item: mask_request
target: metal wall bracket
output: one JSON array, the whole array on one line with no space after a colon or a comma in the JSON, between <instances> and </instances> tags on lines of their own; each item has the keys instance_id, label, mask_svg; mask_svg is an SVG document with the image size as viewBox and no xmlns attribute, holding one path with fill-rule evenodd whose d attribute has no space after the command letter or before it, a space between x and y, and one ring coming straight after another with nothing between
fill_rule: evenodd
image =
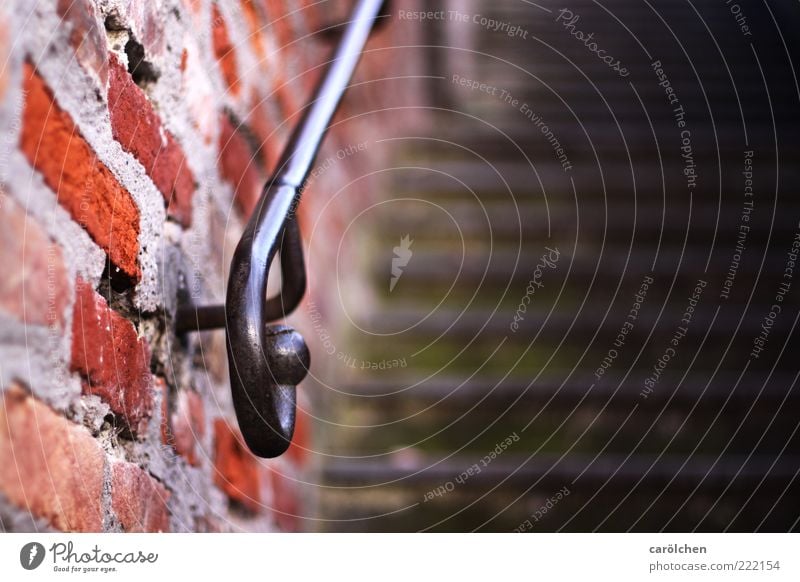
<instances>
[{"instance_id":1,"label":"metal wall bracket","mask_svg":"<svg viewBox=\"0 0 800 582\"><path fill-rule=\"evenodd\" d=\"M372 28L388 15L388 3L383 0L359 0L343 31L341 39L312 99L291 136L272 179L268 182L236 248L231 264L225 305L207 306L181 306L176 314L176 332L181 333L225 327L227 334L227 348L233 401L241 433L251 452L261 457L277 457L287 450L293 434L296 410L296 386L306 376L310 363L309 351L301 335L287 325L268 325L290 314L301 301L306 289L306 277L301 238L294 214L307 178L332 118L348 85ZM266 294L270 265L278 251L281 259L282 289L278 296L267 299Z\"/></svg>"}]
</instances>

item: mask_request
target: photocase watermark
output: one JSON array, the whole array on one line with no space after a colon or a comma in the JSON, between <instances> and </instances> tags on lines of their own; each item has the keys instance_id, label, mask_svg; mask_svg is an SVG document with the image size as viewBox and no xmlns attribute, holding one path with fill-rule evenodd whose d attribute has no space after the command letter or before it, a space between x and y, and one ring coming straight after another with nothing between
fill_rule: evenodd
<instances>
[{"instance_id":1,"label":"photocase watermark","mask_svg":"<svg viewBox=\"0 0 800 582\"><path fill-rule=\"evenodd\" d=\"M304 189L311 184L329 170L335 164L362 152L366 151L368 147L368 141L350 144L337 150L334 154L327 157L322 161L317 163L306 179L303 183L302 188Z\"/></svg>"},{"instance_id":2,"label":"photocase watermark","mask_svg":"<svg viewBox=\"0 0 800 582\"><path fill-rule=\"evenodd\" d=\"M46 258L46 272L45 283L47 307L46 311L47 331L47 340L53 353L57 353L60 345L63 340L64 333L61 327L61 320L62 316L60 303L63 292L62 280L63 274L63 265L61 253L54 242L47 245ZM65 385L68 381L68 373L66 368L62 366L53 366L51 369L54 376L53 379L56 385Z\"/></svg>"},{"instance_id":3,"label":"photocase watermark","mask_svg":"<svg viewBox=\"0 0 800 582\"><path fill-rule=\"evenodd\" d=\"M681 157L684 163L683 173L686 178L687 189L692 190L696 188L698 177L695 160L693 154L692 135L686 121L686 112L660 60L651 62L651 67L658 80L658 84L664 91L669 105L673 107L673 118L677 127L680 131L680 137L681 143L680 147Z\"/></svg>"},{"instance_id":4,"label":"photocase watermark","mask_svg":"<svg viewBox=\"0 0 800 582\"><path fill-rule=\"evenodd\" d=\"M326 173L337 163L367 150L369 141L359 142L360 143L349 144L341 148L331 155L317 162L301 185L300 191L303 191ZM300 198L296 196L287 214L290 219L295 215Z\"/></svg>"},{"instance_id":5,"label":"photocase watermark","mask_svg":"<svg viewBox=\"0 0 800 582\"><path fill-rule=\"evenodd\" d=\"M427 21L447 21L463 23L472 23L491 32L500 33L512 38L516 37L527 40L529 36L529 30L507 21L488 17L479 13L467 13L455 10L432 10L428 11L408 10L398 10L398 19L422 22Z\"/></svg>"},{"instance_id":6,"label":"photocase watermark","mask_svg":"<svg viewBox=\"0 0 800 582\"><path fill-rule=\"evenodd\" d=\"M535 111L526 103L522 103L519 107L519 111L532 123L536 126L547 140L552 148L555 155L562 166L565 173L572 169L571 163L563 147L548 124L544 120L539 113Z\"/></svg>"},{"instance_id":7,"label":"photocase watermark","mask_svg":"<svg viewBox=\"0 0 800 582\"><path fill-rule=\"evenodd\" d=\"M522 533L533 529L533 524L539 521L562 500L569 495L571 492L567 486L563 486L560 490L550 497L527 519L514 529L514 533Z\"/></svg>"},{"instance_id":8,"label":"photocase watermark","mask_svg":"<svg viewBox=\"0 0 800 582\"><path fill-rule=\"evenodd\" d=\"M410 248L414 241L409 237L411 236L407 234L402 237L398 246L393 247L394 256L391 265L391 273L389 285L390 294L402 276L403 270L409 263L414 253Z\"/></svg>"},{"instance_id":9,"label":"photocase watermark","mask_svg":"<svg viewBox=\"0 0 800 582\"><path fill-rule=\"evenodd\" d=\"M580 15L576 14L569 8L561 8L555 17L555 22L560 24L575 38L586 46L589 51L593 53L613 71L623 77L629 76L629 71L622 65L620 60L611 55L607 54L606 50L601 48L595 39L593 32L587 34L575 27L580 19Z\"/></svg>"},{"instance_id":10,"label":"photocase watermark","mask_svg":"<svg viewBox=\"0 0 800 582\"><path fill-rule=\"evenodd\" d=\"M569 172L572 168L571 162L563 146L552 130L539 113L534 110L527 102L522 101L505 89L476 80L467 78L454 73L451 78L452 83L472 90L482 92L497 98L518 111L539 129L550 145L564 172Z\"/></svg>"},{"instance_id":11,"label":"photocase watermark","mask_svg":"<svg viewBox=\"0 0 800 582\"><path fill-rule=\"evenodd\" d=\"M23 546L20 552L20 565L26 570L33 570L40 566L44 559L46 554L44 546L37 542L30 542Z\"/></svg>"},{"instance_id":12,"label":"photocase watermark","mask_svg":"<svg viewBox=\"0 0 800 582\"><path fill-rule=\"evenodd\" d=\"M669 342L668 346L653 366L650 376L645 379L643 388L640 392L640 396L646 399L652 394L662 375L668 366L671 360L677 356L679 346L682 341L687 335L696 309L703 292L707 285L706 280L700 279L697 282L689 298L680 322Z\"/></svg>"},{"instance_id":13,"label":"photocase watermark","mask_svg":"<svg viewBox=\"0 0 800 582\"><path fill-rule=\"evenodd\" d=\"M187 285L191 301L196 303L203 299L203 294L205 287L206 275L203 269L207 269L206 258L209 247L206 234L199 229L191 229L185 239L185 250L188 261L190 273L187 274ZM210 197L206 195L195 196L193 203L196 216L206 217L206 221L210 220L212 209Z\"/></svg>"},{"instance_id":14,"label":"photocase watermark","mask_svg":"<svg viewBox=\"0 0 800 582\"><path fill-rule=\"evenodd\" d=\"M119 571L118 565L153 564L158 560L160 554L151 552L147 553L140 550L127 552L106 552L100 546L95 545L90 549L81 551L76 549L72 541L64 543L60 542L55 543L46 551L43 545L37 542L31 542L23 546L20 552L20 565L27 570L32 570L41 566L48 552L52 559L53 571L60 573L115 573Z\"/></svg>"},{"instance_id":15,"label":"photocase watermark","mask_svg":"<svg viewBox=\"0 0 800 582\"><path fill-rule=\"evenodd\" d=\"M440 497L455 490L458 485L463 485L474 476L479 474L512 445L520 440L519 436L515 431L503 440L497 443L494 448L477 463L475 463L463 471L452 480L448 481L425 493L423 498L423 502L427 502L432 500L436 497Z\"/></svg>"},{"instance_id":16,"label":"photocase watermark","mask_svg":"<svg viewBox=\"0 0 800 582\"><path fill-rule=\"evenodd\" d=\"M2 208L8 196L6 189L9 173L9 156L11 151L16 148L18 136L21 125L21 110L15 113L4 133L0 145L0 208ZM21 90L21 99L23 103L27 101L27 91Z\"/></svg>"},{"instance_id":17,"label":"photocase watermark","mask_svg":"<svg viewBox=\"0 0 800 582\"><path fill-rule=\"evenodd\" d=\"M546 252L541 257L535 268L526 288L526 293L522 298L518 306L513 319L509 326L512 333L518 331L519 325L524 319L528 306L532 301L537 290L543 288L544 284L542 280L546 269L555 269L560 257L560 251L556 248L545 247Z\"/></svg>"},{"instance_id":18,"label":"photocase watermark","mask_svg":"<svg viewBox=\"0 0 800 582\"><path fill-rule=\"evenodd\" d=\"M627 340L628 335L632 332L639 317L640 312L650 286L654 281L653 275L647 274L644 278L639 288L634 296L634 300L628 313L614 340L613 344L594 373L595 378L599 381L605 373L613 364L619 355L619 351L623 348Z\"/></svg>"},{"instance_id":19,"label":"photocase watermark","mask_svg":"<svg viewBox=\"0 0 800 582\"><path fill-rule=\"evenodd\" d=\"M744 161L742 174L744 178L744 199L741 211L739 225L737 229L737 238L730 264L722 285L719 297L724 300L728 300L746 247L746 243L750 229L749 223L754 207L753 166L754 150L745 150L744 155Z\"/></svg>"},{"instance_id":20,"label":"photocase watermark","mask_svg":"<svg viewBox=\"0 0 800 582\"><path fill-rule=\"evenodd\" d=\"M752 32L749 27L746 16L744 14L740 5L732 0L725 0L725 5L728 6L731 13L743 36L752 36Z\"/></svg>"},{"instance_id":21,"label":"photocase watermark","mask_svg":"<svg viewBox=\"0 0 800 582\"><path fill-rule=\"evenodd\" d=\"M322 316L318 309L313 301L308 301L309 315L314 331L322 345L323 349L328 355L332 355L336 353L336 347L327 328L322 325Z\"/></svg>"},{"instance_id":22,"label":"photocase watermark","mask_svg":"<svg viewBox=\"0 0 800 582\"><path fill-rule=\"evenodd\" d=\"M322 345L322 349L328 356L335 356L337 360L344 366L352 369L369 370L385 370L399 368L406 368L408 365L406 358L387 359L377 360L368 360L359 358L338 349L329 331L323 324L322 315L316 305L313 301L308 301L309 316L314 332Z\"/></svg>"},{"instance_id":23,"label":"photocase watermark","mask_svg":"<svg viewBox=\"0 0 800 582\"><path fill-rule=\"evenodd\" d=\"M774 296L773 302L768 313L763 318L760 331L753 341L753 347L750 354L750 358L754 359L758 359L761 353L765 348L774 324L781 313L783 309L783 303L791 288L793 279L794 272L800 252L800 231L796 231L793 239L786 253L787 255L781 282L779 283ZM796 228L800 229L800 222Z\"/></svg>"},{"instance_id":24,"label":"photocase watermark","mask_svg":"<svg viewBox=\"0 0 800 582\"><path fill-rule=\"evenodd\" d=\"M93 204L95 200L94 184L92 179L86 179L83 186L79 199L78 213L74 220L84 229L87 229L88 221L88 217L96 212ZM98 164L97 156L93 154L92 165Z\"/></svg>"}]
</instances>

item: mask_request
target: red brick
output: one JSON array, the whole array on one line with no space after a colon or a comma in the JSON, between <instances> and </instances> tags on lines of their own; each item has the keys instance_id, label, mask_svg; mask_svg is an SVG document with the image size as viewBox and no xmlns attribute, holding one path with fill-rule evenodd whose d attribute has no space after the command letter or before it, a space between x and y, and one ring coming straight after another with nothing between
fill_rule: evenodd
<instances>
[{"instance_id":1,"label":"red brick","mask_svg":"<svg viewBox=\"0 0 800 582\"><path fill-rule=\"evenodd\" d=\"M196 392L189 390L182 390L178 393L176 412L171 416L172 437L171 441L176 452L185 458L191 466L200 466L200 452L202 448L202 440L205 435L205 413L202 400Z\"/></svg>"},{"instance_id":2,"label":"red brick","mask_svg":"<svg viewBox=\"0 0 800 582\"><path fill-rule=\"evenodd\" d=\"M78 60L84 68L96 74L102 86L106 84L108 76L107 42L105 32L105 28L99 25L97 13L94 3L88 0L58 0L57 10L63 21L70 29L70 43L75 51Z\"/></svg>"},{"instance_id":3,"label":"red brick","mask_svg":"<svg viewBox=\"0 0 800 582\"><path fill-rule=\"evenodd\" d=\"M276 168L281 152L279 145L283 141L282 135L277 129L278 124L274 123L270 118L266 99L262 99L254 89L251 98L251 107L246 116L245 121L257 137L261 145L257 153L261 159L262 165L271 170Z\"/></svg>"},{"instance_id":4,"label":"red brick","mask_svg":"<svg viewBox=\"0 0 800 582\"><path fill-rule=\"evenodd\" d=\"M214 448L215 483L229 498L256 513L261 507L260 489L259 464L255 457L249 452L241 439L224 419L217 418L213 423L215 443Z\"/></svg>"},{"instance_id":5,"label":"red brick","mask_svg":"<svg viewBox=\"0 0 800 582\"><path fill-rule=\"evenodd\" d=\"M185 40L182 64L184 71L182 78L182 90L186 103L192 125L200 132L205 143L210 145L215 137L218 120L217 110L208 104L216 102L216 95L210 79L205 61L200 58L200 50L193 36L186 35Z\"/></svg>"},{"instance_id":6,"label":"red brick","mask_svg":"<svg viewBox=\"0 0 800 582\"><path fill-rule=\"evenodd\" d=\"M58 529L64 531L95 532L102 530L102 508L104 461L105 457L102 449L87 430L68 421L18 387L13 387L4 392L0 412L0 489L9 500L37 517L45 519Z\"/></svg>"},{"instance_id":7,"label":"red brick","mask_svg":"<svg viewBox=\"0 0 800 582\"><path fill-rule=\"evenodd\" d=\"M202 0L183 0L185 5L191 12L195 14L200 14L202 7Z\"/></svg>"},{"instance_id":8,"label":"red brick","mask_svg":"<svg viewBox=\"0 0 800 582\"><path fill-rule=\"evenodd\" d=\"M318 61L312 61L307 63L300 77L296 80L292 94L288 95L283 99L291 99L295 106L299 109L303 104L301 100L313 94L321 79L325 71L323 67L318 67ZM341 106L349 103L349 99L342 99ZM356 89L363 90L370 85L361 85ZM350 116L345 116L339 115L340 120ZM359 113L363 112L363 103L360 110L359 108ZM360 72L362 69L356 69ZM356 92L354 90L349 93ZM378 77L383 76L383 73Z\"/></svg>"},{"instance_id":9,"label":"red brick","mask_svg":"<svg viewBox=\"0 0 800 582\"><path fill-rule=\"evenodd\" d=\"M110 81L108 95L112 132L115 139L142 164L168 204L169 214L187 227L191 224L192 199L195 189L195 179L187 164L183 151L173 136L163 128L160 120L143 91L137 86L124 66L112 55L110 62Z\"/></svg>"},{"instance_id":10,"label":"red brick","mask_svg":"<svg viewBox=\"0 0 800 582\"><path fill-rule=\"evenodd\" d=\"M279 528L284 531L298 531L300 526L299 519L299 511L298 482L287 474L284 466L278 464L274 466L265 466L266 471L273 494L272 511Z\"/></svg>"},{"instance_id":11,"label":"red brick","mask_svg":"<svg viewBox=\"0 0 800 582\"><path fill-rule=\"evenodd\" d=\"M172 444L172 440L169 417L169 388L165 380L161 377L155 376L154 378L155 390L161 394L161 401L160 436L160 442L164 445L169 446Z\"/></svg>"},{"instance_id":12,"label":"red brick","mask_svg":"<svg viewBox=\"0 0 800 582\"><path fill-rule=\"evenodd\" d=\"M217 5L213 3L212 8L212 36L214 52L220 67L221 72L231 94L235 96L239 94L241 87L239 79L238 66L237 60L235 52L235 48L230 39L225 21Z\"/></svg>"},{"instance_id":13,"label":"red brick","mask_svg":"<svg viewBox=\"0 0 800 582\"><path fill-rule=\"evenodd\" d=\"M275 94L284 118L289 121L288 126L293 127L299 120L299 113L303 106L297 89L298 85L302 85L304 81L312 73L306 72L300 78L289 80L283 72L278 72L275 76Z\"/></svg>"},{"instance_id":14,"label":"red brick","mask_svg":"<svg viewBox=\"0 0 800 582\"><path fill-rule=\"evenodd\" d=\"M20 146L32 166L40 172L48 186L57 193L60 204L84 227L97 244L105 250L113 264L135 281L142 275L137 261L139 224L139 211L129 193L122 187L104 164L98 161L95 154L77 129L69 115L57 105L50 90L32 66L25 63L24 88L27 96L24 107Z\"/></svg>"},{"instance_id":15,"label":"red brick","mask_svg":"<svg viewBox=\"0 0 800 582\"><path fill-rule=\"evenodd\" d=\"M318 32L323 27L321 12L321 5L318 0L301 0L301 14L306 23L308 33L313 34Z\"/></svg>"},{"instance_id":16,"label":"red brick","mask_svg":"<svg viewBox=\"0 0 800 582\"><path fill-rule=\"evenodd\" d=\"M291 24L290 10L288 10L285 0L262 0L264 6L270 21L269 26L268 33L273 35L277 38L279 46L282 49L287 47L292 43L294 35Z\"/></svg>"},{"instance_id":17,"label":"red brick","mask_svg":"<svg viewBox=\"0 0 800 582\"><path fill-rule=\"evenodd\" d=\"M220 172L224 179L231 183L235 190L235 202L245 217L249 216L258 201L264 182L263 176L255 164L256 157L244 136L235 128L227 115L223 114L220 121L219 156L219 162Z\"/></svg>"},{"instance_id":18,"label":"red brick","mask_svg":"<svg viewBox=\"0 0 800 582\"><path fill-rule=\"evenodd\" d=\"M298 36L293 29L291 12L295 7L289 8L286 4L286 0L262 0L269 22L265 32L274 36L278 42L278 63L286 62L289 53L298 52L303 53L298 44L294 42ZM280 106L284 119L294 120L296 114L300 109L302 105L293 83L288 82L286 66L273 71L274 94ZM307 44L305 51L309 50Z\"/></svg>"},{"instance_id":19,"label":"red brick","mask_svg":"<svg viewBox=\"0 0 800 582\"><path fill-rule=\"evenodd\" d=\"M263 38L264 24L262 17L257 6L253 0L241 0L243 14L247 23L249 30L249 39L254 52L258 59L259 63L263 66L267 56Z\"/></svg>"},{"instance_id":20,"label":"red brick","mask_svg":"<svg viewBox=\"0 0 800 582\"><path fill-rule=\"evenodd\" d=\"M148 57L152 60L158 60L163 54L166 47L166 40L163 23L165 19L159 10L159 3L148 0L129 0L129 20L135 37L143 46Z\"/></svg>"},{"instance_id":21,"label":"red brick","mask_svg":"<svg viewBox=\"0 0 800 582\"><path fill-rule=\"evenodd\" d=\"M73 317L71 371L80 373L84 380L83 387L84 393L99 395L130 429L133 434L141 433L153 411L152 378L149 367L150 355L148 346L143 338L138 338L133 324L109 307L104 298L95 292L89 283L76 279L76 298Z\"/></svg>"},{"instance_id":22,"label":"red brick","mask_svg":"<svg viewBox=\"0 0 800 582\"><path fill-rule=\"evenodd\" d=\"M124 462L113 462L111 466L111 494L112 508L124 532L165 532L170 530L169 519L170 514L167 505L170 494L163 486L135 464Z\"/></svg>"},{"instance_id":23,"label":"red brick","mask_svg":"<svg viewBox=\"0 0 800 582\"><path fill-rule=\"evenodd\" d=\"M127 30L131 32L133 37L144 49L147 60L151 61L158 61L163 57L166 46L166 41L163 23L165 19L163 2L155 2L151 0L127 0L116 5L108 15L106 22L109 29L118 30Z\"/></svg>"},{"instance_id":24,"label":"red brick","mask_svg":"<svg viewBox=\"0 0 800 582\"><path fill-rule=\"evenodd\" d=\"M0 207L0 263L6 266L7 272L0 280L0 308L28 324L47 325L64 329L64 315L69 295L69 285L61 249L51 241L38 223L31 217L11 197L6 197Z\"/></svg>"}]
</instances>

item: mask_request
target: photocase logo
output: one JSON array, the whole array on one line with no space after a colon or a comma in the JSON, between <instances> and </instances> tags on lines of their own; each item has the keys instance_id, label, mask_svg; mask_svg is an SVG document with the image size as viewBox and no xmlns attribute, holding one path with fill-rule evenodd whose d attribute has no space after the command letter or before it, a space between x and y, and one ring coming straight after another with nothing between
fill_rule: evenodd
<instances>
[{"instance_id":1,"label":"photocase logo","mask_svg":"<svg viewBox=\"0 0 800 582\"><path fill-rule=\"evenodd\" d=\"M45 557L45 549L43 545L37 542L30 542L23 546L20 552L20 562L23 568L27 570L33 570L40 566Z\"/></svg>"},{"instance_id":2,"label":"photocase logo","mask_svg":"<svg viewBox=\"0 0 800 582\"><path fill-rule=\"evenodd\" d=\"M391 272L391 276L389 288L390 292L392 292L403 273L403 268L407 266L413 254L410 248L413 243L413 239L410 239L410 235L406 234L400 239L400 245L393 248L394 256L392 260Z\"/></svg>"}]
</instances>

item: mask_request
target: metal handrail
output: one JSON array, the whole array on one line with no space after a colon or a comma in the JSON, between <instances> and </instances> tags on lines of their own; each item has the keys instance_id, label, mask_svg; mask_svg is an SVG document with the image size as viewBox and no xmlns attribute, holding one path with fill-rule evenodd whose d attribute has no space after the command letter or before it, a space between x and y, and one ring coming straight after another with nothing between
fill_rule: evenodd
<instances>
[{"instance_id":1,"label":"metal handrail","mask_svg":"<svg viewBox=\"0 0 800 582\"><path fill-rule=\"evenodd\" d=\"M294 212L323 139L350 80L371 31L381 15L387 15L388 6L386 0L358 0L333 57L321 79L314 96L288 141L275 173L266 185L234 253L230 270L225 306L183 306L176 314L176 329L178 333L225 327L227 332L227 347L233 403L243 438L254 454L263 457L277 457L288 448L294 431L296 408L296 385L306 376L310 362L309 351L301 335L286 325L267 326L269 322L286 316L296 308L305 293L306 278L301 239ZM267 300L266 293L270 266L278 250L281 256L282 288L279 296Z\"/></svg>"}]
</instances>

